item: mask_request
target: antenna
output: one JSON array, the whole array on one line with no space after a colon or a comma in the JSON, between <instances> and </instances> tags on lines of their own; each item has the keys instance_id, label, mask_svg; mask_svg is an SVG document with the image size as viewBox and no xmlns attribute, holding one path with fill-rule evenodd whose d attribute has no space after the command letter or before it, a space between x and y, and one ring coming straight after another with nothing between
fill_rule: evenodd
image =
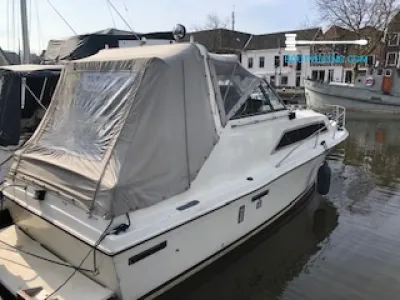
<instances>
[{"instance_id":1,"label":"antenna","mask_svg":"<svg viewBox=\"0 0 400 300\"><path fill-rule=\"evenodd\" d=\"M231 15L232 26L232 30L235 30L235 6L233 6L233 9Z\"/></svg>"},{"instance_id":2,"label":"antenna","mask_svg":"<svg viewBox=\"0 0 400 300\"><path fill-rule=\"evenodd\" d=\"M141 40L139 36L134 31L127 21L126 21L120 13L111 2L111 0L107 0L109 4L114 10L125 24L132 32L139 41Z\"/></svg>"}]
</instances>

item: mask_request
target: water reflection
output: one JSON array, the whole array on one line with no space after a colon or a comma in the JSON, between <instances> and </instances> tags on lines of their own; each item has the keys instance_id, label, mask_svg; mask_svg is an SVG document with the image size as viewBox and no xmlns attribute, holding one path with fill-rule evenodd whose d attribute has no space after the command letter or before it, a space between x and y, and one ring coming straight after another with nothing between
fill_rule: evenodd
<instances>
[{"instance_id":1,"label":"water reflection","mask_svg":"<svg viewBox=\"0 0 400 300\"><path fill-rule=\"evenodd\" d=\"M338 216L335 207L320 196L314 194L305 206L301 207L290 216L290 220L279 226L275 233L267 230L256 236L249 242L230 253L221 260L202 271L158 299L172 299L176 300L183 299L197 300L210 299L265 299L279 299L286 287L287 283L291 281L302 272L306 272L313 264L312 256L321 250L321 242L325 240L337 225Z\"/></svg>"},{"instance_id":2,"label":"water reflection","mask_svg":"<svg viewBox=\"0 0 400 300\"><path fill-rule=\"evenodd\" d=\"M349 138L337 148L336 152L331 157L331 164L340 166L340 170L335 170L342 178L339 185L341 185L333 195L333 197L340 198L340 205L345 207L351 214L368 215L377 210L377 204L383 205L392 199L397 193L399 185L400 171L400 135L398 131L400 124L400 117L383 116L362 114L349 114L347 117L347 122L346 126L350 133Z\"/></svg>"},{"instance_id":3,"label":"water reflection","mask_svg":"<svg viewBox=\"0 0 400 300\"><path fill-rule=\"evenodd\" d=\"M399 182L400 174L400 134L399 130L400 126L400 118L379 116L368 116L356 114L349 114L346 126L350 133L350 135L346 142L340 145L337 152L344 155L343 163L350 166L361 167L370 175L372 180L376 185L394 189Z\"/></svg>"}]
</instances>

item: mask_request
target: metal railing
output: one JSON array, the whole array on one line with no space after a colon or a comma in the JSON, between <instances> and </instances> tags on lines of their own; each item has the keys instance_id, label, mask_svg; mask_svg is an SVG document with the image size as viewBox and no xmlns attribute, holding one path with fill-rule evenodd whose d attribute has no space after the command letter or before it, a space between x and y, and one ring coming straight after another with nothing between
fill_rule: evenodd
<instances>
[{"instance_id":1,"label":"metal railing","mask_svg":"<svg viewBox=\"0 0 400 300\"><path fill-rule=\"evenodd\" d=\"M333 139L335 139L336 133L338 131L345 127L346 111L343 106L335 105L322 105L318 107L313 107L312 110L322 113L326 115L330 121L329 126L334 126L333 133ZM275 166L277 168L296 150L300 147L307 141L315 137L314 150L317 146L319 141L320 133L324 130L329 128L325 125L318 130L299 143L288 152ZM309 109L306 105L293 105L290 107L297 109ZM327 151L327 149L325 142L323 145Z\"/></svg>"}]
</instances>

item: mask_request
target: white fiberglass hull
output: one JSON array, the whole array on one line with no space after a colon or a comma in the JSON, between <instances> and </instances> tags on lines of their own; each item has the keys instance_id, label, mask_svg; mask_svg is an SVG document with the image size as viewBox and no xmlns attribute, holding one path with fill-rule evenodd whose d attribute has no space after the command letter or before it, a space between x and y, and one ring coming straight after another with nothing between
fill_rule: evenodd
<instances>
[{"instance_id":1,"label":"white fiberglass hull","mask_svg":"<svg viewBox=\"0 0 400 300\"><path fill-rule=\"evenodd\" d=\"M295 206L297 202L310 195L309 191L313 190L316 173L325 158L321 156L294 170L261 189L234 201L221 208L170 232L156 238L151 244L159 244L165 241L171 245L170 249L155 255L142 264L143 269L129 268L125 263L132 253L124 253L117 258L120 274L122 291L126 291L125 295L133 294L132 282L129 278L139 278L145 269L156 267L159 273L147 279L143 278L139 286L148 286L148 293L144 289L132 299L152 299L179 283L232 250L277 220ZM158 284L153 284L156 277ZM173 273L167 274L173 269ZM259 198L258 195L264 195Z\"/></svg>"},{"instance_id":2,"label":"white fiberglass hull","mask_svg":"<svg viewBox=\"0 0 400 300\"><path fill-rule=\"evenodd\" d=\"M357 87L353 87L337 85L331 85L323 83L314 82L305 80L305 97L307 106L311 108L317 108L326 105L337 105L345 107L348 111L360 111L376 113L393 113L397 114L400 113L400 101L399 97L389 95L385 95L374 92L367 89L362 89Z\"/></svg>"},{"instance_id":3,"label":"white fiberglass hull","mask_svg":"<svg viewBox=\"0 0 400 300\"><path fill-rule=\"evenodd\" d=\"M91 277L116 291L121 299L136 299L153 298L180 282L242 243L289 211L314 185L318 170L325 158L323 154L301 165L264 186L260 189L228 203L221 207L180 225L113 256L108 256L102 253L98 253L99 275ZM91 247L64 231L13 203L11 210L15 218L21 227L32 228L41 228L39 239L51 245L51 250L57 253L62 253L62 258L77 265ZM92 258L88 258L89 262L81 267L91 268Z\"/></svg>"}]
</instances>

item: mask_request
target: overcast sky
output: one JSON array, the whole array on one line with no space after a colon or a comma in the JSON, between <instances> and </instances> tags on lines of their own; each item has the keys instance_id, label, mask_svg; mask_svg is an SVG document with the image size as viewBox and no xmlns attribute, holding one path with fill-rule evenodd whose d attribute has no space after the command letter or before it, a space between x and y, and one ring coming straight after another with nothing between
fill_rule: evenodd
<instances>
[{"instance_id":1,"label":"overcast sky","mask_svg":"<svg viewBox=\"0 0 400 300\"><path fill-rule=\"evenodd\" d=\"M205 24L207 14L214 13L218 15L223 19L229 18L233 7L235 7L236 22L235 29L256 34L297 29L307 19L314 23L316 19L316 13L313 7L313 0L190 0L110 0L128 22L133 29L138 32L165 31L171 30L175 24L180 23L186 26L189 31L196 25ZM88 33L111 27L122 29L129 29L111 7L107 4L107 0L27 0L31 50L37 52L46 48L49 39L62 38L75 34L54 11L49 2L56 8L78 34ZM20 13L19 0L0 0L0 48L14 50L18 49L18 39L21 35L20 24ZM12 12L14 8L14 18Z\"/></svg>"}]
</instances>

